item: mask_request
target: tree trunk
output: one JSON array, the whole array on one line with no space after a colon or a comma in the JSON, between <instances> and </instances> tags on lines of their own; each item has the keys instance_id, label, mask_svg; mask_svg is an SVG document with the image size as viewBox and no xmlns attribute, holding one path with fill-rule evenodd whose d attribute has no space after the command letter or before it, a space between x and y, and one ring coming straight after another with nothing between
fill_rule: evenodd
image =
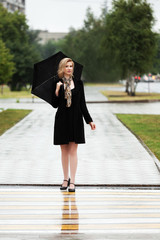
<instances>
[{"instance_id":1,"label":"tree trunk","mask_svg":"<svg viewBox=\"0 0 160 240\"><path fill-rule=\"evenodd\" d=\"M126 83L126 87L125 92L129 93L129 79L127 77Z\"/></svg>"},{"instance_id":2,"label":"tree trunk","mask_svg":"<svg viewBox=\"0 0 160 240\"><path fill-rule=\"evenodd\" d=\"M131 91L130 95L133 96L135 96L135 80L133 74L131 77Z\"/></svg>"},{"instance_id":3,"label":"tree trunk","mask_svg":"<svg viewBox=\"0 0 160 240\"><path fill-rule=\"evenodd\" d=\"M1 93L3 96L3 83L1 86Z\"/></svg>"}]
</instances>

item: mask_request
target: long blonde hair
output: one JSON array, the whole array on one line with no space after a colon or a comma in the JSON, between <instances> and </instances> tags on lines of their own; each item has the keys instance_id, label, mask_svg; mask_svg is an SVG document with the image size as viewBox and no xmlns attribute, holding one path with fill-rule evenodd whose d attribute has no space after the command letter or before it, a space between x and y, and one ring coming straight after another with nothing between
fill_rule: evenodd
<instances>
[{"instance_id":1,"label":"long blonde hair","mask_svg":"<svg viewBox=\"0 0 160 240\"><path fill-rule=\"evenodd\" d=\"M70 58L63 58L59 63L58 69L57 74L58 72L58 77L61 79L64 75L64 69L65 65L69 62L72 62L73 66L73 70L74 72L74 63L72 59ZM73 76L73 72L72 73L72 78Z\"/></svg>"}]
</instances>

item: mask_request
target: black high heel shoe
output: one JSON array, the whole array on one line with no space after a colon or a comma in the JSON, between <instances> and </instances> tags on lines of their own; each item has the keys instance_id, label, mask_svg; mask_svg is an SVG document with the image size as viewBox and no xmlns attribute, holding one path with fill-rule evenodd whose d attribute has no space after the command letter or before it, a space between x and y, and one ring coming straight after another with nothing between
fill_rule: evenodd
<instances>
[{"instance_id":1,"label":"black high heel shoe","mask_svg":"<svg viewBox=\"0 0 160 240\"><path fill-rule=\"evenodd\" d=\"M67 180L64 179L63 181L67 181L68 183L66 187L62 186L64 184L61 185L60 190L66 190L68 187L70 183L70 178Z\"/></svg>"},{"instance_id":2,"label":"black high heel shoe","mask_svg":"<svg viewBox=\"0 0 160 240\"><path fill-rule=\"evenodd\" d=\"M68 188L68 191L71 192L75 192L75 187L74 188ZM69 186L71 184L73 184L74 186L76 185L75 184L70 182Z\"/></svg>"}]
</instances>

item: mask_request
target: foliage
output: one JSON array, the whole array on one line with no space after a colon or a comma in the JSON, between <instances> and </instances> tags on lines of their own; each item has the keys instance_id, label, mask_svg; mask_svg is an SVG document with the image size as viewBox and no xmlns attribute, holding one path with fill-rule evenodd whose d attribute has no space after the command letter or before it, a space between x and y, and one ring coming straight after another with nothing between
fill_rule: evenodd
<instances>
[{"instance_id":1,"label":"foliage","mask_svg":"<svg viewBox=\"0 0 160 240\"><path fill-rule=\"evenodd\" d=\"M156 55L153 60L153 66L150 70L150 72L153 72L151 73L157 75L155 74L160 73L160 34L157 34L157 42L156 51Z\"/></svg>"},{"instance_id":2,"label":"foliage","mask_svg":"<svg viewBox=\"0 0 160 240\"><path fill-rule=\"evenodd\" d=\"M76 31L75 29L71 28L69 32L61 46L64 51L68 55L80 62L84 65L83 77L88 81L97 82L109 81L109 82L128 77L134 74L142 74L151 69L156 50L156 40L157 34L152 31L152 27L154 23L153 13L149 4L144 0L114 0L112 10L107 13L104 8L101 15L97 20L94 16L90 8L87 9L86 18L84 21L84 26L80 29Z\"/></svg>"},{"instance_id":3,"label":"foliage","mask_svg":"<svg viewBox=\"0 0 160 240\"><path fill-rule=\"evenodd\" d=\"M126 91L131 95L135 95L136 83L134 77L136 75L140 75L147 72L152 68L153 64L153 60L156 53L157 35L152 29L154 22L153 11L150 5L144 0L113 0L113 4L112 9L106 16L105 32L108 32L105 36L102 41L102 46L105 46L104 55L108 56L108 51L113 54L116 61L121 70L121 78L127 78Z\"/></svg>"},{"instance_id":4,"label":"foliage","mask_svg":"<svg viewBox=\"0 0 160 240\"><path fill-rule=\"evenodd\" d=\"M160 70L160 36L152 31L152 27L154 23L153 12L150 5L144 0L113 0L113 9L107 13L106 8L102 8L101 16L96 18L90 8L87 9L83 27L77 30L71 27L68 34L65 38L58 41L50 40L44 45L38 43L38 37L39 31L29 29L25 15L19 12L9 13L0 3L0 37L11 55L10 63L14 61L15 69L12 79L10 81L10 86L12 90L21 90L24 85L31 84L33 75L33 64L50 56L60 50L84 66L82 78L89 82L112 82L124 78L132 79L131 76L148 72L152 70L156 73Z\"/></svg>"},{"instance_id":5,"label":"foliage","mask_svg":"<svg viewBox=\"0 0 160 240\"><path fill-rule=\"evenodd\" d=\"M1 85L5 84L9 82L14 72L15 68L14 69L14 64L12 60L13 59L13 55L10 54L10 50L7 48L6 47L4 42L0 39L0 83Z\"/></svg>"},{"instance_id":6,"label":"foliage","mask_svg":"<svg viewBox=\"0 0 160 240\"><path fill-rule=\"evenodd\" d=\"M154 22L153 13L151 8L149 4L144 0L113 0L113 6L112 11L106 15L106 30L108 34L104 38L102 43L106 46L106 50L109 47L118 60L122 70L122 77L124 78L134 74L141 74L147 72L152 65L153 59L155 55L156 37L156 33L152 32L152 27Z\"/></svg>"},{"instance_id":7,"label":"foliage","mask_svg":"<svg viewBox=\"0 0 160 240\"><path fill-rule=\"evenodd\" d=\"M100 48L100 41L104 34L104 17L102 13L102 15L99 19L95 18L90 8L88 8L86 14L86 18L84 21L84 25L81 29L77 30L73 28L71 28L69 34L66 36L64 41L62 42L61 47L64 52L75 60L79 62L84 66L83 73L83 78L88 81L97 82L102 82L115 80L115 78L111 78L111 73L115 72L114 70L110 72L110 66L109 62L112 60L106 58L102 58L102 52Z\"/></svg>"},{"instance_id":8,"label":"foliage","mask_svg":"<svg viewBox=\"0 0 160 240\"><path fill-rule=\"evenodd\" d=\"M29 42L24 42L24 44L22 44L18 41L15 41L17 42L10 43L10 47L15 54L14 61L16 64L17 71L16 72L13 76L12 80L10 83L10 85L12 90L21 90L23 86L26 86L29 82L31 85L33 73L33 66L34 62L39 60L40 59L40 55L38 51L35 49L34 45L27 43Z\"/></svg>"},{"instance_id":9,"label":"foliage","mask_svg":"<svg viewBox=\"0 0 160 240\"><path fill-rule=\"evenodd\" d=\"M152 27L154 23L153 12L149 4L144 0L113 0L113 7L111 11L107 13L103 7L100 18L95 18L90 8L87 9L86 18L84 21L84 26L78 30L71 28L69 32L61 46L65 53L84 65L83 77L88 80L86 81L99 82L107 81L109 82L124 78L129 77L135 74L141 74L149 71L152 67L156 51L156 42L157 34L152 31Z\"/></svg>"},{"instance_id":10,"label":"foliage","mask_svg":"<svg viewBox=\"0 0 160 240\"><path fill-rule=\"evenodd\" d=\"M56 43L54 40L48 40L45 44L41 45L40 51L42 59L45 59L54 54L57 52L57 48Z\"/></svg>"},{"instance_id":11,"label":"foliage","mask_svg":"<svg viewBox=\"0 0 160 240\"><path fill-rule=\"evenodd\" d=\"M15 64L15 71L13 76L10 82L11 89L14 90L19 90L25 85L28 83L31 83L33 71L33 63L39 60L40 58L40 54L36 48L37 44L38 43L35 43L37 39L37 33L33 33L29 29L28 25L27 24L26 16L18 11L16 11L13 13L8 12L0 3L0 37L3 41L8 49L10 49L10 53L14 56L12 60Z\"/></svg>"}]
</instances>

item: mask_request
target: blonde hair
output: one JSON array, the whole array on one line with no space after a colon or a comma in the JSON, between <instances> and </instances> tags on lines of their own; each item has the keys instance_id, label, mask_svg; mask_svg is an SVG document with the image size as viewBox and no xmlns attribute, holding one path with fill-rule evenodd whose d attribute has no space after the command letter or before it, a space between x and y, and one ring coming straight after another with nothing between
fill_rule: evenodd
<instances>
[{"instance_id":1,"label":"blonde hair","mask_svg":"<svg viewBox=\"0 0 160 240\"><path fill-rule=\"evenodd\" d=\"M70 58L63 58L59 63L58 69L57 74L58 72L58 77L61 78L64 76L64 69L65 65L69 62L72 62L73 66L73 70L74 72L74 63L72 59ZM73 76L73 72L72 73L72 78Z\"/></svg>"}]
</instances>

